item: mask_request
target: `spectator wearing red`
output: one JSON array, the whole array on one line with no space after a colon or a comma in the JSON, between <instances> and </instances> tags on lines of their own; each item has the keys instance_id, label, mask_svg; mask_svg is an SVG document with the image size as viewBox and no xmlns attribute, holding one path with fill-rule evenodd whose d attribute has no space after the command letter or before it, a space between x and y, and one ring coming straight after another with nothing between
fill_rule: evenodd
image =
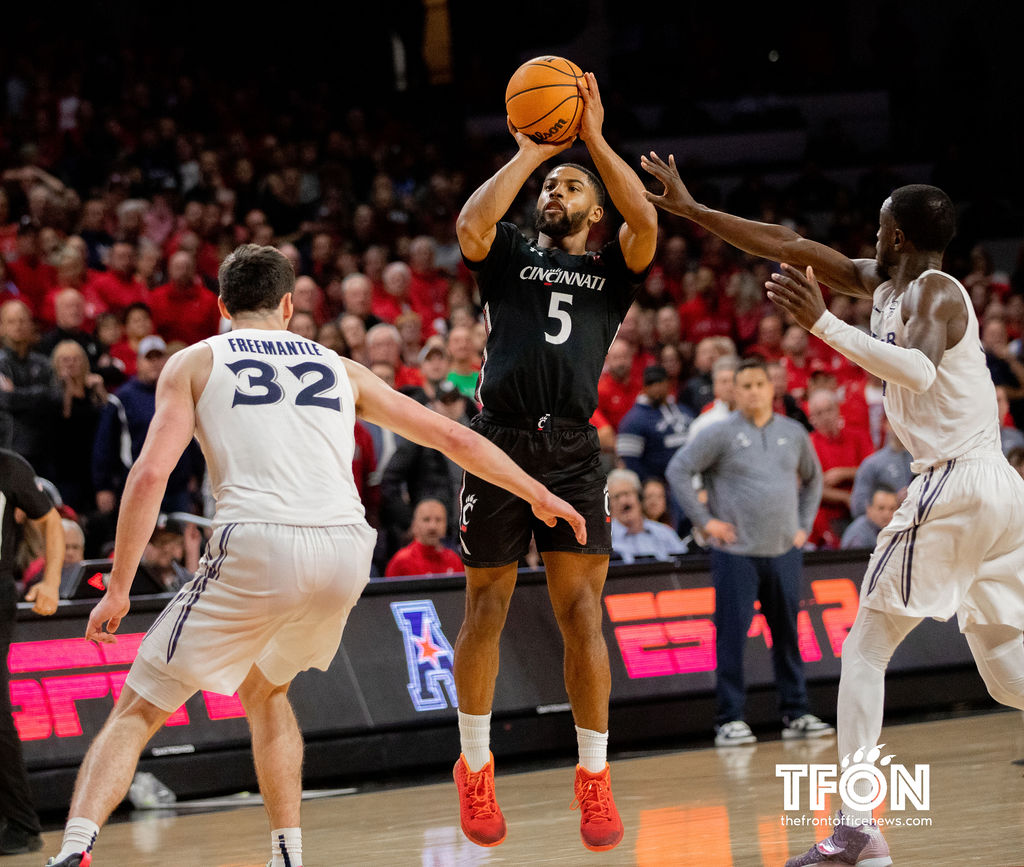
<instances>
[{"instance_id":1,"label":"spectator wearing red","mask_svg":"<svg viewBox=\"0 0 1024 867\"><path fill-rule=\"evenodd\" d=\"M871 432L871 418L866 396L865 386L866 380L862 379L852 380L842 383L835 373L828 369L813 370L809 379L808 394L818 390L825 390L833 392L837 398L842 419L844 436L866 437L874 442ZM808 413L807 401L801 407Z\"/></svg>"},{"instance_id":2,"label":"spectator wearing red","mask_svg":"<svg viewBox=\"0 0 1024 867\"><path fill-rule=\"evenodd\" d=\"M845 429L837 394L829 389L814 389L808 399L808 417L814 429L809 437L823 469L823 490L821 502L809 540L813 544L820 548L837 549L840 545L842 534L851 519L850 504L852 488L857 469L863 460L875 450L869 437L861 431Z\"/></svg>"},{"instance_id":3,"label":"spectator wearing red","mask_svg":"<svg viewBox=\"0 0 1024 867\"><path fill-rule=\"evenodd\" d=\"M414 541L396 552L386 566L385 577L449 574L462 572L464 568L459 556L453 551L443 546L441 542L447 530L447 512L444 505L437 499L423 499L416 505L410 528Z\"/></svg>"},{"instance_id":4,"label":"spectator wearing red","mask_svg":"<svg viewBox=\"0 0 1024 867\"><path fill-rule=\"evenodd\" d=\"M365 342L366 346L367 366L371 366L375 363L382 362L390 364L395 370L395 388L400 390L408 386L422 386L422 375L416 367L406 365L402 358L403 341L397 327L388 323L380 323L367 330Z\"/></svg>"},{"instance_id":5,"label":"spectator wearing red","mask_svg":"<svg viewBox=\"0 0 1024 867\"><path fill-rule=\"evenodd\" d=\"M108 270L94 280L91 287L106 309L119 315L124 314L130 305L140 302L148 303L148 289L135 278L135 248L131 243L124 241L116 241L110 249L107 260Z\"/></svg>"},{"instance_id":6,"label":"spectator wearing red","mask_svg":"<svg viewBox=\"0 0 1024 867\"><path fill-rule=\"evenodd\" d=\"M381 275L381 286L374 286L371 304L371 312L382 321L395 323L399 315L412 308L409 292L412 281L412 271L404 261L395 261L386 265ZM423 328L421 315L421 333Z\"/></svg>"},{"instance_id":7,"label":"spectator wearing red","mask_svg":"<svg viewBox=\"0 0 1024 867\"><path fill-rule=\"evenodd\" d=\"M64 243L54 257L56 277L54 283L44 297L41 309L37 311L37 317L44 325L52 327L56 322L55 302L57 295L67 289L74 289L81 294L84 304L84 327L90 331L94 328L95 317L106 309L92 288L93 281L99 276L99 272L90 271L86 265L86 249L83 241L75 236Z\"/></svg>"},{"instance_id":8,"label":"spectator wearing red","mask_svg":"<svg viewBox=\"0 0 1024 867\"><path fill-rule=\"evenodd\" d=\"M16 240L16 257L8 263L8 275L19 291L19 300L25 302L35 316L42 312L44 298L48 291L56 285L57 274L55 268L43 259L39 236L40 226L29 217L23 217L18 226Z\"/></svg>"},{"instance_id":9,"label":"spectator wearing red","mask_svg":"<svg viewBox=\"0 0 1024 867\"><path fill-rule=\"evenodd\" d=\"M628 342L635 348L632 366L632 375L642 381L643 371L649 366L657 363L655 355L657 343L654 325L654 312L643 308L635 302L628 308L616 336Z\"/></svg>"},{"instance_id":10,"label":"spectator wearing red","mask_svg":"<svg viewBox=\"0 0 1024 867\"><path fill-rule=\"evenodd\" d=\"M448 304L449 278L436 265L437 242L430 236L422 235L413 238L409 245L408 261L412 276L409 292L410 303L422 318L425 328L432 332L437 328L433 325L439 320L446 320L449 312Z\"/></svg>"},{"instance_id":11,"label":"spectator wearing red","mask_svg":"<svg viewBox=\"0 0 1024 867\"><path fill-rule=\"evenodd\" d=\"M763 358L767 362L776 361L782 358L784 354L782 346L783 330L783 321L781 315L774 313L768 313L761 317L757 329L757 341L745 349L744 354L748 356L757 355Z\"/></svg>"},{"instance_id":12,"label":"spectator wearing red","mask_svg":"<svg viewBox=\"0 0 1024 867\"><path fill-rule=\"evenodd\" d=\"M361 420L356 419L353 431L354 445L352 471L358 494L364 506L367 520L374 527L378 526L380 493L377 472L377 457L372 435L366 425Z\"/></svg>"},{"instance_id":13,"label":"spectator wearing red","mask_svg":"<svg viewBox=\"0 0 1024 867\"><path fill-rule=\"evenodd\" d=\"M809 352L808 332L800 326L795 324L789 326L784 333L781 344L783 355L781 361L786 373L786 391L801 403L806 399L810 377L816 366Z\"/></svg>"},{"instance_id":14,"label":"spectator wearing red","mask_svg":"<svg viewBox=\"0 0 1024 867\"><path fill-rule=\"evenodd\" d=\"M598 408L611 426L617 431L620 422L633 405L642 388L642 373L638 376L635 372L633 361L636 355L636 349L632 343L621 337L616 337L608 351L604 369L598 381Z\"/></svg>"},{"instance_id":15,"label":"spectator wearing red","mask_svg":"<svg viewBox=\"0 0 1024 867\"><path fill-rule=\"evenodd\" d=\"M110 354L127 377L136 375L139 346L143 338L154 333L154 325L151 311L147 303L137 302L128 306L124 316L122 340L110 347Z\"/></svg>"},{"instance_id":16,"label":"spectator wearing red","mask_svg":"<svg viewBox=\"0 0 1024 867\"><path fill-rule=\"evenodd\" d=\"M195 343L217 334L220 329L220 316L216 295L208 289L196 273L195 261L190 253L179 251L171 256L168 265L169 282L152 290L149 302L155 330L169 342L180 341L188 345Z\"/></svg>"},{"instance_id":17,"label":"spectator wearing red","mask_svg":"<svg viewBox=\"0 0 1024 867\"><path fill-rule=\"evenodd\" d=\"M684 338L693 344L708 336L724 336L732 338L734 333L734 313L732 301L725 294L714 271L710 266L700 266L692 279L692 286L688 291L688 300L681 304L679 310Z\"/></svg>"}]
</instances>

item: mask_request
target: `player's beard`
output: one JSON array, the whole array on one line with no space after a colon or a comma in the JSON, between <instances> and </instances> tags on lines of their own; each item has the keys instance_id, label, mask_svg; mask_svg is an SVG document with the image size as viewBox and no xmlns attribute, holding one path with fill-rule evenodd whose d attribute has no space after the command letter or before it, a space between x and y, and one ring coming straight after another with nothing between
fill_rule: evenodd
<instances>
[{"instance_id":1,"label":"player's beard","mask_svg":"<svg viewBox=\"0 0 1024 867\"><path fill-rule=\"evenodd\" d=\"M554 239L560 239L577 233L584 224L586 217L585 213L570 214L564 210L550 210L546 211L538 209L535 215L534 227L536 231Z\"/></svg>"}]
</instances>

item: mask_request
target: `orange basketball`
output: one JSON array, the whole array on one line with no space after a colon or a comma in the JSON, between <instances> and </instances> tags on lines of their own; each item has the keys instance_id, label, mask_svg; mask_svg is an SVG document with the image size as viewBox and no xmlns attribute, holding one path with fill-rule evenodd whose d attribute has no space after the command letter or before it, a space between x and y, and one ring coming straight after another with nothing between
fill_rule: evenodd
<instances>
[{"instance_id":1,"label":"orange basketball","mask_svg":"<svg viewBox=\"0 0 1024 867\"><path fill-rule=\"evenodd\" d=\"M583 73L580 67L565 58L554 56L541 56L530 60L521 65L511 77L506 90L505 101L507 113L514 127L538 143L558 144L575 137L584 108L576 83L582 80Z\"/></svg>"}]
</instances>

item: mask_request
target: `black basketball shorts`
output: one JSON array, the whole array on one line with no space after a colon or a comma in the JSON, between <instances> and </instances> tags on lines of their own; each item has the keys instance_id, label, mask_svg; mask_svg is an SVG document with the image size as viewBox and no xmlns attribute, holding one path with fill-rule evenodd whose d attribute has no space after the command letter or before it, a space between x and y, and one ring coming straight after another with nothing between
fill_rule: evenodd
<instances>
[{"instance_id":1,"label":"black basketball shorts","mask_svg":"<svg viewBox=\"0 0 1024 867\"><path fill-rule=\"evenodd\" d=\"M570 504L584 517L587 527L587 544L583 547L577 542L571 526L560 518L555 527L549 527L535 517L529 504L520 498L467 472L460 493L460 555L465 565L480 568L501 566L518 561L527 555L532 534L539 552L567 552L610 555L612 550L606 479L600 460L600 446L596 430L587 423L559 424L557 419L547 420L543 430L529 423L514 427L506 423L495 423L485 411L474 417L470 427L498 446L524 470Z\"/></svg>"}]
</instances>

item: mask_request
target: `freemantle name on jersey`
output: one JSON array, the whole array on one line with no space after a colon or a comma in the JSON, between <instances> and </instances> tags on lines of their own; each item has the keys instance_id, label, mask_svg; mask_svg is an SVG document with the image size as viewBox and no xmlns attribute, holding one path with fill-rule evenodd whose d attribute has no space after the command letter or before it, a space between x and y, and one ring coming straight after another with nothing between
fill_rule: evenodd
<instances>
[{"instance_id":1,"label":"freemantle name on jersey","mask_svg":"<svg viewBox=\"0 0 1024 867\"><path fill-rule=\"evenodd\" d=\"M537 266L526 266L520 271L519 278L525 281L534 280L541 281L548 285L559 284L589 288L601 292L607 279L597 275L566 271L558 268L547 269Z\"/></svg>"}]
</instances>

